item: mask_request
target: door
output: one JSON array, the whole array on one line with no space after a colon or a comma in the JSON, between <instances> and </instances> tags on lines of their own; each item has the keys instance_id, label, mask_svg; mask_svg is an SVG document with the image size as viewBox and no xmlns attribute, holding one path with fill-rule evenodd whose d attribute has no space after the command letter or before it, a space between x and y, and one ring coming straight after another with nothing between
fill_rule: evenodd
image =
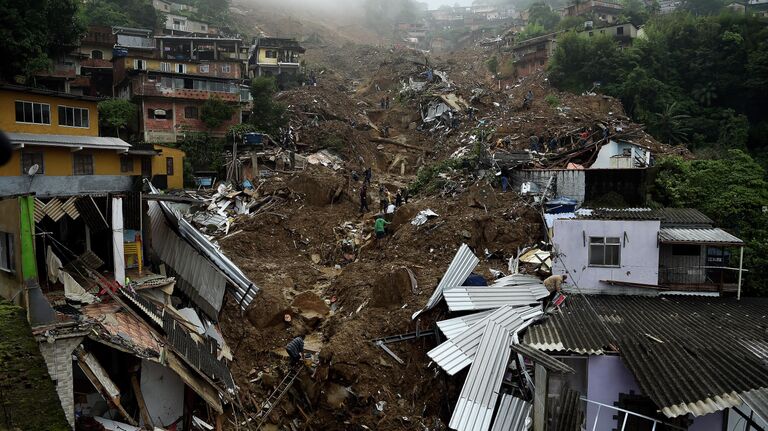
<instances>
[{"instance_id":1,"label":"door","mask_svg":"<svg viewBox=\"0 0 768 431\"><path fill-rule=\"evenodd\" d=\"M152 177L151 158L147 157L143 157L141 160L141 174L143 178L150 178Z\"/></svg>"}]
</instances>

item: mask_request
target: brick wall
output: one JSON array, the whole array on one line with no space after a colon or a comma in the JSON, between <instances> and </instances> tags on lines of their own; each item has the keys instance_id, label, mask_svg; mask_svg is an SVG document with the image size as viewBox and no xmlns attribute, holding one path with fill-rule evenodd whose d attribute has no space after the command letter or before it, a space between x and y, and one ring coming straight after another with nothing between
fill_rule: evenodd
<instances>
[{"instance_id":1,"label":"brick wall","mask_svg":"<svg viewBox=\"0 0 768 431\"><path fill-rule=\"evenodd\" d=\"M41 352L44 358L51 377L56 385L57 392L67 419L70 425L73 429L75 422L74 413L74 401L72 355L73 351L82 341L84 337L70 338L58 339L51 343L44 341L39 344Z\"/></svg>"}]
</instances>

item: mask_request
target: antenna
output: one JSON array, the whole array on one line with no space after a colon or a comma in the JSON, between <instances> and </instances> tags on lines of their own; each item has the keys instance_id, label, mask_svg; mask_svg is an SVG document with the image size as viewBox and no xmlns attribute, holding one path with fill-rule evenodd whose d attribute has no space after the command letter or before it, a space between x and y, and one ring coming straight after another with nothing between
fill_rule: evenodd
<instances>
[{"instance_id":1,"label":"antenna","mask_svg":"<svg viewBox=\"0 0 768 431\"><path fill-rule=\"evenodd\" d=\"M28 170L27 172L28 176L32 177L38 173L40 166L37 164L33 164Z\"/></svg>"}]
</instances>

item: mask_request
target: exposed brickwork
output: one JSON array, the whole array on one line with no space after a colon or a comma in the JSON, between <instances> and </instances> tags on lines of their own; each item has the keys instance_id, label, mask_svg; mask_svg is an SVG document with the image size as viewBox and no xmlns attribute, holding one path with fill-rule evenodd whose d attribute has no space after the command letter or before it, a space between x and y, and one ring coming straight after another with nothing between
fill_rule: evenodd
<instances>
[{"instance_id":1,"label":"exposed brickwork","mask_svg":"<svg viewBox=\"0 0 768 431\"><path fill-rule=\"evenodd\" d=\"M53 343L45 342L40 343L40 350L44 358L52 380L56 383L56 389L68 422L74 429L74 403L72 354L74 350L82 341L83 337L57 339Z\"/></svg>"}]
</instances>

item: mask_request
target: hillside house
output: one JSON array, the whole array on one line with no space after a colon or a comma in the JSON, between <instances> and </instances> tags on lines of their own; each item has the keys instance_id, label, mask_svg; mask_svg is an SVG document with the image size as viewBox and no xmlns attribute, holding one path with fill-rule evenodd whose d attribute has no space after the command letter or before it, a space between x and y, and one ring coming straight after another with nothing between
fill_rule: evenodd
<instances>
[{"instance_id":1,"label":"hillside house","mask_svg":"<svg viewBox=\"0 0 768 431\"><path fill-rule=\"evenodd\" d=\"M610 24L616 23L623 10L623 6L617 2L601 0L589 0L584 2L574 3L567 6L562 10L562 16L584 16L593 17L598 20Z\"/></svg>"},{"instance_id":2,"label":"hillside house","mask_svg":"<svg viewBox=\"0 0 768 431\"><path fill-rule=\"evenodd\" d=\"M553 33L518 42L514 44L510 49L513 55L513 59L515 66L515 71L518 77L522 77L527 76L537 71L541 71L545 70L549 59L553 54L555 50L557 42L557 33Z\"/></svg>"},{"instance_id":3,"label":"hillside house","mask_svg":"<svg viewBox=\"0 0 768 431\"><path fill-rule=\"evenodd\" d=\"M589 37L594 37L600 35L605 35L615 39L621 48L629 48L637 37L638 39L638 28L631 23L627 23L623 24L618 24L600 28L590 28L580 33Z\"/></svg>"},{"instance_id":4,"label":"hillside house","mask_svg":"<svg viewBox=\"0 0 768 431\"><path fill-rule=\"evenodd\" d=\"M598 294L629 294L656 295L661 293L692 292L703 295L740 294L740 289L744 241L714 225L713 221L697 210L667 208L655 210L647 208L611 209L580 210L570 215L554 214L552 243L557 256L552 273L568 274L581 291Z\"/></svg>"},{"instance_id":5,"label":"hillside house","mask_svg":"<svg viewBox=\"0 0 768 431\"><path fill-rule=\"evenodd\" d=\"M248 66L249 76L253 77L260 76L274 76L279 78L284 75L295 75L299 73L300 68L301 56L305 50L296 39L267 37L260 37L255 39L250 51L250 57L248 61Z\"/></svg>"}]
</instances>

